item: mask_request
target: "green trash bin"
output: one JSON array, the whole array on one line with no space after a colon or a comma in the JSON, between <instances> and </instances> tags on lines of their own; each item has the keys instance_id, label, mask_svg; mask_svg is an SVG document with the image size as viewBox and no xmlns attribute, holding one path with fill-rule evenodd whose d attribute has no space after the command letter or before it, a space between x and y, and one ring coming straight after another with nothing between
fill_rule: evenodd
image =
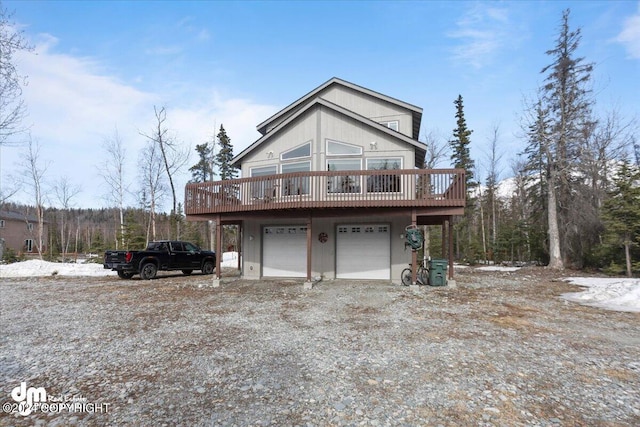
<instances>
[{"instance_id":1,"label":"green trash bin","mask_svg":"<svg viewBox=\"0 0 640 427\"><path fill-rule=\"evenodd\" d=\"M447 268L448 262L444 259L432 259L428 261L429 271L429 286L445 286L447 281L446 280Z\"/></svg>"}]
</instances>

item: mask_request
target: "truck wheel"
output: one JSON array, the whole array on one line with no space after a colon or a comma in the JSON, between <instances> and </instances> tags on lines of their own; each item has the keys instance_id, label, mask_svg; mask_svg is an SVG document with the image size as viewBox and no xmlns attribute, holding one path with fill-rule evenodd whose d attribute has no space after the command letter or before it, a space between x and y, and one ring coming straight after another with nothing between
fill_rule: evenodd
<instances>
[{"instance_id":1,"label":"truck wheel","mask_svg":"<svg viewBox=\"0 0 640 427\"><path fill-rule=\"evenodd\" d=\"M187 275L191 275L193 270L182 270L182 272L183 274L189 276Z\"/></svg>"},{"instance_id":2,"label":"truck wheel","mask_svg":"<svg viewBox=\"0 0 640 427\"><path fill-rule=\"evenodd\" d=\"M117 271L118 276L122 279L130 279L133 277L134 273L127 272L121 271Z\"/></svg>"},{"instance_id":3,"label":"truck wheel","mask_svg":"<svg viewBox=\"0 0 640 427\"><path fill-rule=\"evenodd\" d=\"M202 267L202 273L206 275L208 275L213 274L215 267L213 262L211 261L205 261Z\"/></svg>"},{"instance_id":4,"label":"truck wheel","mask_svg":"<svg viewBox=\"0 0 640 427\"><path fill-rule=\"evenodd\" d=\"M146 280L150 280L154 278L155 278L157 272L157 268L155 264L153 263L147 263L143 265L141 269L140 274L141 279Z\"/></svg>"}]
</instances>

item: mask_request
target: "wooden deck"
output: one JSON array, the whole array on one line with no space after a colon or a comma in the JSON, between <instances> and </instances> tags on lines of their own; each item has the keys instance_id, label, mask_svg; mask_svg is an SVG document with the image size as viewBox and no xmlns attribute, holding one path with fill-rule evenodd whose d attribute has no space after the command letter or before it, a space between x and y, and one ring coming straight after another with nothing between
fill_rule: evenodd
<instances>
[{"instance_id":1,"label":"wooden deck","mask_svg":"<svg viewBox=\"0 0 640 427\"><path fill-rule=\"evenodd\" d=\"M466 195L464 169L417 169L415 170L388 170L300 172L211 182L187 184L185 190L185 212L188 216L265 211L335 208L464 208Z\"/></svg>"}]
</instances>

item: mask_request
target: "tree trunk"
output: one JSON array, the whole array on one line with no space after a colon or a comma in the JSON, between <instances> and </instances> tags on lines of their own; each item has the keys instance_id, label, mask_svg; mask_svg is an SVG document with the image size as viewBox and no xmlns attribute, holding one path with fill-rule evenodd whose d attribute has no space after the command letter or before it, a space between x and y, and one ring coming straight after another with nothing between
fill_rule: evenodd
<instances>
[{"instance_id":1,"label":"tree trunk","mask_svg":"<svg viewBox=\"0 0 640 427\"><path fill-rule=\"evenodd\" d=\"M554 171L552 171L549 177L548 187L548 217L549 249L550 255L549 268L560 270L564 269L564 265L561 253L560 244L560 236L558 222L558 215L555 179Z\"/></svg>"}]
</instances>

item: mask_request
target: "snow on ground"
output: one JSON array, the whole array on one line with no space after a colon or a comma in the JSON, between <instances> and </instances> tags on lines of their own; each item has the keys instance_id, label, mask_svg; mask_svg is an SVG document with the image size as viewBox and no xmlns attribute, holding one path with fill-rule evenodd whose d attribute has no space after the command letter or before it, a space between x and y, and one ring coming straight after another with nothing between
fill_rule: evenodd
<instances>
[{"instance_id":1,"label":"snow on ground","mask_svg":"<svg viewBox=\"0 0 640 427\"><path fill-rule=\"evenodd\" d=\"M582 292L568 293L561 296L565 299L584 304L617 311L621 311L640 312L640 279L617 278L571 277L564 280L577 285L588 288Z\"/></svg>"},{"instance_id":2,"label":"snow on ground","mask_svg":"<svg viewBox=\"0 0 640 427\"><path fill-rule=\"evenodd\" d=\"M565 294L561 297L567 300L611 310L621 311L640 312L640 279L612 278L573 277L565 279L569 282L586 288L585 291ZM115 275L115 272L103 268L102 264L90 263L55 263L37 260L31 260L22 262L4 265L0 265L0 278L19 277L40 277L57 275L62 276L108 276ZM238 252L227 252L223 254L222 267L237 267ZM518 270L518 267L491 266L476 267L475 270L510 272ZM466 266L456 266L456 268L465 268Z\"/></svg>"},{"instance_id":3,"label":"snow on ground","mask_svg":"<svg viewBox=\"0 0 640 427\"><path fill-rule=\"evenodd\" d=\"M92 263L56 263L38 260L29 260L21 262L3 265L0 265L0 278L19 277L37 277L52 276L56 275L61 276L112 276L117 275L115 271L104 269L102 264ZM223 254L222 267L237 267L238 252L227 252Z\"/></svg>"}]
</instances>

